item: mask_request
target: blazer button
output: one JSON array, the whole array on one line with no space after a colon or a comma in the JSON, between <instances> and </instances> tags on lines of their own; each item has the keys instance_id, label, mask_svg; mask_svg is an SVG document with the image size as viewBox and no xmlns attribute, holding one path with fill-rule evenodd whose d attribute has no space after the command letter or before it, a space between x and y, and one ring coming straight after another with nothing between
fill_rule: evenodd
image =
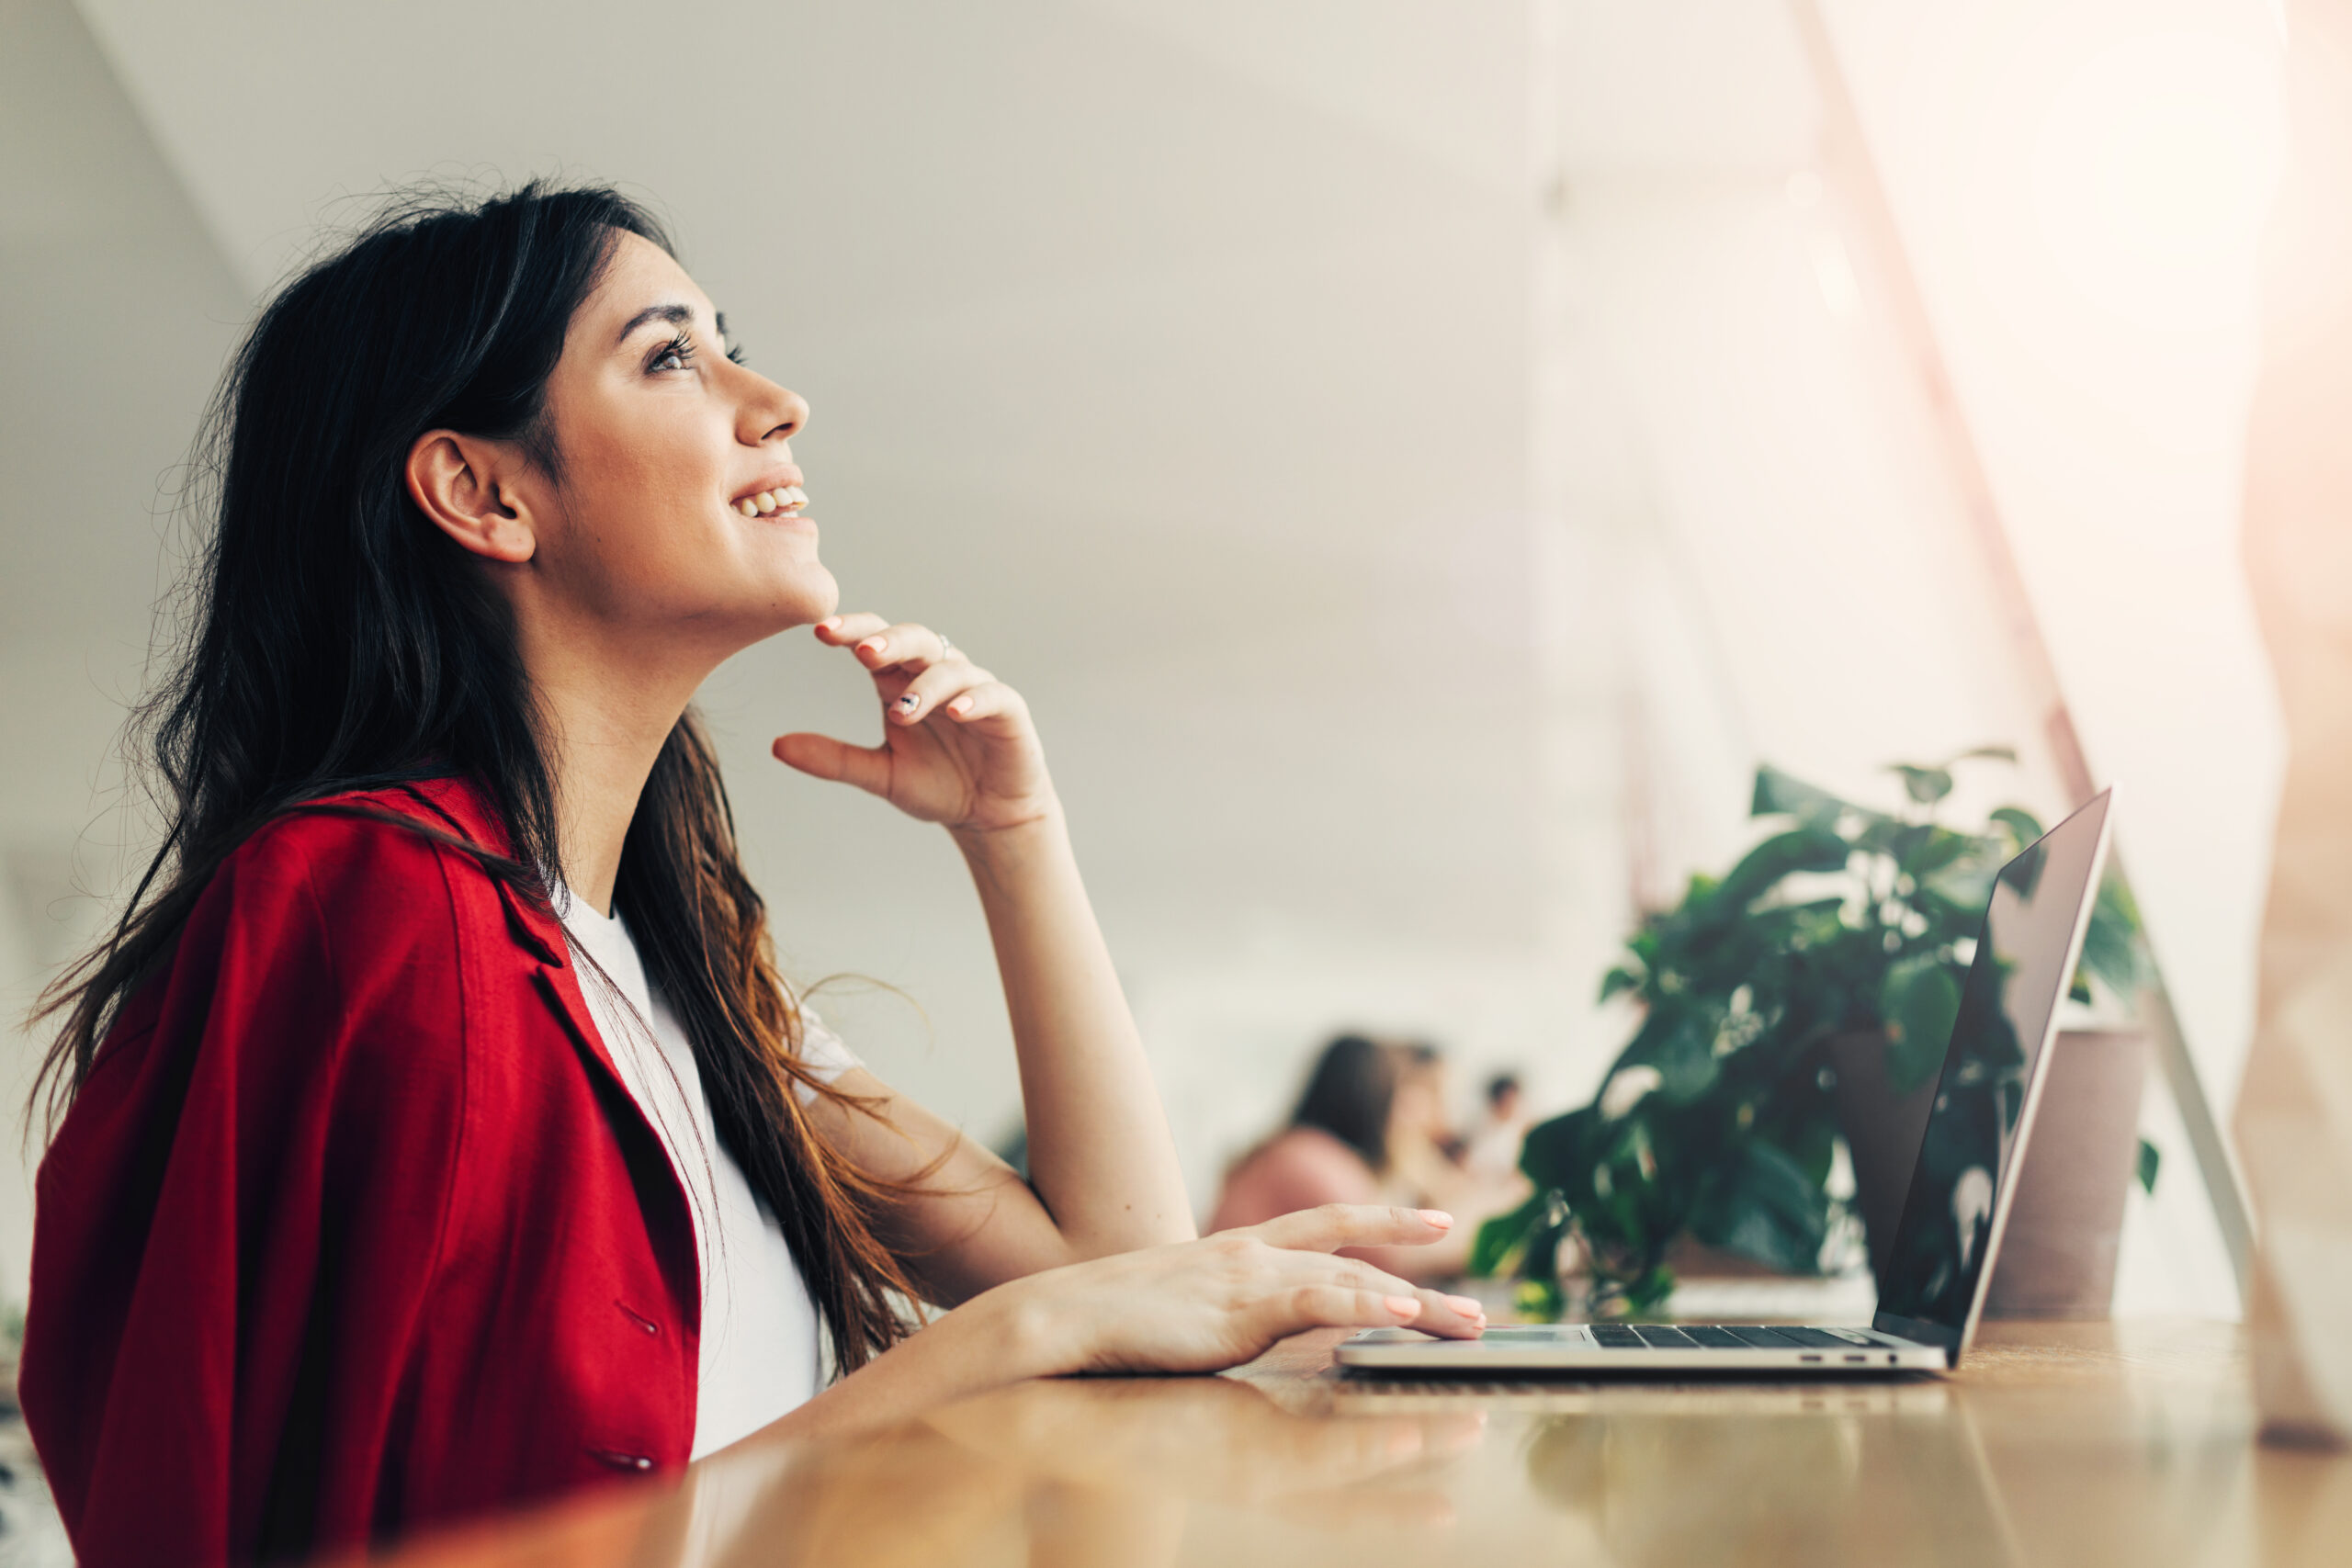
<instances>
[{"instance_id":1,"label":"blazer button","mask_svg":"<svg viewBox=\"0 0 2352 1568\"><path fill-rule=\"evenodd\" d=\"M659 1325L653 1320L629 1307L624 1303L616 1299L613 1304L632 1323L650 1336L658 1336L660 1332Z\"/></svg>"},{"instance_id":2,"label":"blazer button","mask_svg":"<svg viewBox=\"0 0 2352 1568\"><path fill-rule=\"evenodd\" d=\"M593 1457L613 1468L628 1471L646 1472L655 1468L655 1462L650 1457L615 1450L593 1448L588 1450Z\"/></svg>"}]
</instances>

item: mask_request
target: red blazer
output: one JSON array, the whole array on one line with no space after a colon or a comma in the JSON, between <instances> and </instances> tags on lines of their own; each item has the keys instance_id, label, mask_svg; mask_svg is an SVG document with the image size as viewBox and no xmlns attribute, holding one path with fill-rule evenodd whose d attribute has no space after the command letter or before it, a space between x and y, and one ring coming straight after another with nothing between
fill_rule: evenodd
<instances>
[{"instance_id":1,"label":"red blazer","mask_svg":"<svg viewBox=\"0 0 2352 1568\"><path fill-rule=\"evenodd\" d=\"M661 1144L618 1077L588 1015L560 926L455 852L390 825L301 809L270 823L226 860L194 908L168 968L124 1008L41 1166L20 1400L76 1551L85 1565L243 1562L361 1544L420 1524L685 1463L695 1428L700 1295L691 1213ZM344 798L406 814L503 851L506 837L470 786L447 781Z\"/></svg>"}]
</instances>

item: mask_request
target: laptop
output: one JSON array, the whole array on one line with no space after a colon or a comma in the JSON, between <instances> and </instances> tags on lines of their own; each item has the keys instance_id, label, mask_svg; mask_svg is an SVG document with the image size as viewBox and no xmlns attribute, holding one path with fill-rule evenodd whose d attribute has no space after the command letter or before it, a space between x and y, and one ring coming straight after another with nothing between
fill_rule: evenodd
<instances>
[{"instance_id":1,"label":"laptop","mask_svg":"<svg viewBox=\"0 0 2352 1568\"><path fill-rule=\"evenodd\" d=\"M1461 1375L1558 1371L1589 1373L1797 1372L1808 1377L1947 1370L1958 1365L1976 1329L2038 1104L2062 1002L2079 958L2109 840L2111 792L2103 792L2003 866L1995 882L1870 1327L1823 1325L1597 1324L1498 1326L1475 1340L1452 1340L1396 1327L1358 1333L1335 1349L1340 1366L1363 1371L1442 1371Z\"/></svg>"}]
</instances>

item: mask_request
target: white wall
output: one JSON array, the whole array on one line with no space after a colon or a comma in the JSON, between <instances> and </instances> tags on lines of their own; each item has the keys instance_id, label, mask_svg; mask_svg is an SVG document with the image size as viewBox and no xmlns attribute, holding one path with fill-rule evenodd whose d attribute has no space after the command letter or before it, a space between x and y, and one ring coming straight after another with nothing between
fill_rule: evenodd
<instances>
[{"instance_id":1,"label":"white wall","mask_svg":"<svg viewBox=\"0 0 2352 1568\"><path fill-rule=\"evenodd\" d=\"M0 381L0 708L8 728L0 747L0 1308L21 1301L29 1233L29 1183L18 1162L18 1118L34 1050L16 1026L46 972L92 931L98 906L73 890L113 886L119 828L97 818L121 784L109 761L126 699L141 690L173 475L247 303L81 20L65 0L0 2L0 335L14 361Z\"/></svg>"}]
</instances>

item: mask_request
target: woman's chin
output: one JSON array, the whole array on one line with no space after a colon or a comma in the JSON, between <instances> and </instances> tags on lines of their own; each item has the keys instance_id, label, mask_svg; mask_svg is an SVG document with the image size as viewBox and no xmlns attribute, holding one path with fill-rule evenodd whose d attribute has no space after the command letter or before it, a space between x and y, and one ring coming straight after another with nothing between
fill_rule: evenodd
<instances>
[{"instance_id":1,"label":"woman's chin","mask_svg":"<svg viewBox=\"0 0 2352 1568\"><path fill-rule=\"evenodd\" d=\"M838 583L829 570L820 563L811 560L795 576L792 617L786 627L811 625L838 612L842 597Z\"/></svg>"},{"instance_id":2,"label":"woman's chin","mask_svg":"<svg viewBox=\"0 0 2352 1568\"><path fill-rule=\"evenodd\" d=\"M718 661L797 627L809 626L837 612L840 592L829 571L812 566L795 572L788 582L768 584L766 592L705 604L699 610L669 619L671 637L683 637L704 649Z\"/></svg>"},{"instance_id":3,"label":"woman's chin","mask_svg":"<svg viewBox=\"0 0 2352 1568\"><path fill-rule=\"evenodd\" d=\"M778 583L761 617L760 639L816 623L836 613L842 601L840 588L829 570L813 561L798 563L785 581Z\"/></svg>"}]
</instances>

